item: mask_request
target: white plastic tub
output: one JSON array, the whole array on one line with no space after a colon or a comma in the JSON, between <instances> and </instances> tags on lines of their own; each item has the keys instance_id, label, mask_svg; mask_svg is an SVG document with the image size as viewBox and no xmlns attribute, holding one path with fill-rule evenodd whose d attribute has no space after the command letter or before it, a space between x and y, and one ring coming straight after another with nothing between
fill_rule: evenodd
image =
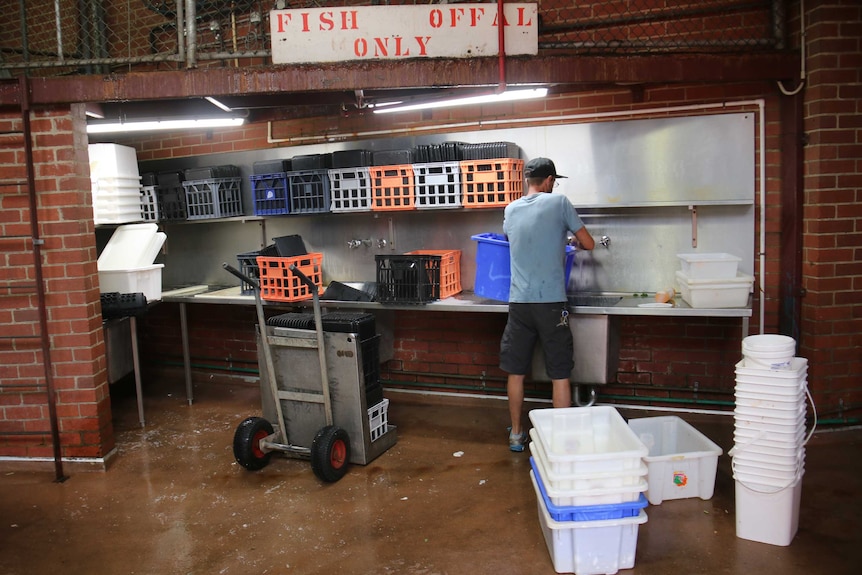
<instances>
[{"instance_id":1,"label":"white plastic tub","mask_svg":"<svg viewBox=\"0 0 862 575\"><path fill-rule=\"evenodd\" d=\"M684 420L675 416L630 419L628 424L650 451L644 458L648 467L648 479L649 487L646 494L650 504L657 505L667 500L695 497L707 500L713 497L718 458L723 453L720 447Z\"/></svg>"},{"instance_id":2,"label":"white plastic tub","mask_svg":"<svg viewBox=\"0 0 862 575\"><path fill-rule=\"evenodd\" d=\"M738 538L779 546L786 546L791 543L798 529L799 511L802 487L802 475L789 486L779 490L764 488L748 482L736 480L735 493L736 525L736 534Z\"/></svg>"},{"instance_id":3,"label":"white plastic tub","mask_svg":"<svg viewBox=\"0 0 862 575\"><path fill-rule=\"evenodd\" d=\"M152 301L161 300L162 290L162 270L165 264L153 264L153 265L134 269L116 270L99 270L100 292L105 293L117 292L122 293L143 293L148 302Z\"/></svg>"},{"instance_id":4,"label":"white plastic tub","mask_svg":"<svg viewBox=\"0 0 862 575\"><path fill-rule=\"evenodd\" d=\"M641 460L649 451L631 430L616 409L610 406L592 406L586 407L535 409L529 412L530 419L550 463L552 472L560 475L585 474L597 472L633 472L640 468Z\"/></svg>"},{"instance_id":5,"label":"white plastic tub","mask_svg":"<svg viewBox=\"0 0 862 575\"><path fill-rule=\"evenodd\" d=\"M695 279L720 279L735 278L738 270L738 265L741 260L741 258L728 253L685 253L677 255L681 262L681 271L690 278Z\"/></svg>"},{"instance_id":6,"label":"white plastic tub","mask_svg":"<svg viewBox=\"0 0 862 575\"><path fill-rule=\"evenodd\" d=\"M555 471L549 460L541 441L539 440L535 429L531 429L529 448L533 457L542 468L542 479L547 487L554 490L567 491L630 487L640 484L647 474L648 468L642 461L639 467L621 472L617 471L595 472L575 474L562 474Z\"/></svg>"},{"instance_id":7,"label":"white plastic tub","mask_svg":"<svg viewBox=\"0 0 862 575\"><path fill-rule=\"evenodd\" d=\"M136 155L136 150L132 147L108 143L88 144L89 163L91 179L111 178L130 179L140 180L140 175Z\"/></svg>"},{"instance_id":8,"label":"white plastic tub","mask_svg":"<svg viewBox=\"0 0 862 575\"><path fill-rule=\"evenodd\" d=\"M643 509L634 517L607 520L558 522L551 518L546 508L537 484L531 471L531 479L536 492L539 521L554 568L557 573L575 573L579 575L613 575L621 569L630 569L634 567L639 526L647 522L647 515Z\"/></svg>"},{"instance_id":9,"label":"white plastic tub","mask_svg":"<svg viewBox=\"0 0 862 575\"><path fill-rule=\"evenodd\" d=\"M693 279L687 276L681 271L676 271L676 282L683 300L693 308L733 308L744 307L748 304L749 294L752 292L754 277L739 273L735 278L721 279Z\"/></svg>"},{"instance_id":10,"label":"white plastic tub","mask_svg":"<svg viewBox=\"0 0 862 575\"><path fill-rule=\"evenodd\" d=\"M545 485L545 491L552 504L559 507L584 506L604 505L628 503L637 501L641 493L645 492L648 487L646 476L638 476L632 484L613 487L594 487L583 489L561 489L548 486L548 471L541 460L534 457L533 461Z\"/></svg>"}]
</instances>

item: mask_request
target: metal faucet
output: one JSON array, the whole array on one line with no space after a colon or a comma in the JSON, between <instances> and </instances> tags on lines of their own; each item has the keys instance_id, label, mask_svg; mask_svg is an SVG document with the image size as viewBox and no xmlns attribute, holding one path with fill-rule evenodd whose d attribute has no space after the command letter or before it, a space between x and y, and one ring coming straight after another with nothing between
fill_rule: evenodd
<instances>
[{"instance_id":1,"label":"metal faucet","mask_svg":"<svg viewBox=\"0 0 862 575\"><path fill-rule=\"evenodd\" d=\"M383 238L379 238L377 241L377 245L378 249L382 249L386 247L387 245L387 240Z\"/></svg>"},{"instance_id":2,"label":"metal faucet","mask_svg":"<svg viewBox=\"0 0 862 575\"><path fill-rule=\"evenodd\" d=\"M360 247L363 243L363 241L358 239L347 240L347 245L349 249L355 249Z\"/></svg>"},{"instance_id":3,"label":"metal faucet","mask_svg":"<svg viewBox=\"0 0 862 575\"><path fill-rule=\"evenodd\" d=\"M603 235L600 239L599 243L606 248L609 248L609 246L611 242L611 238L607 235Z\"/></svg>"}]
</instances>

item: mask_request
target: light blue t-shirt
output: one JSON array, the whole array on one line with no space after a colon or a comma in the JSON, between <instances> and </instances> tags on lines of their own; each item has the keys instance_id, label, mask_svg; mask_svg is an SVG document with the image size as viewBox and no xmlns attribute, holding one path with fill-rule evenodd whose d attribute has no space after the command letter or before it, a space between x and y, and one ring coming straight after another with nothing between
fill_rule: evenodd
<instances>
[{"instance_id":1,"label":"light blue t-shirt","mask_svg":"<svg viewBox=\"0 0 862 575\"><path fill-rule=\"evenodd\" d=\"M519 303L553 303L566 301L565 268L565 248L568 231L575 232L585 226L570 201L565 196L551 193L536 193L519 199L507 205L504 211L504 221L503 228L510 245L511 280L509 301Z\"/></svg>"}]
</instances>

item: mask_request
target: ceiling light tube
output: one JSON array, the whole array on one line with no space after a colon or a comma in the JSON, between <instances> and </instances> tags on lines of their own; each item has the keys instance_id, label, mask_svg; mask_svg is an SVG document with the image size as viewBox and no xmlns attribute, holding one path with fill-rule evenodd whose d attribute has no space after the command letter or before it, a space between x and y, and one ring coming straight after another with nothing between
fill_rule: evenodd
<instances>
[{"instance_id":1,"label":"ceiling light tube","mask_svg":"<svg viewBox=\"0 0 862 575\"><path fill-rule=\"evenodd\" d=\"M244 124L244 118L222 118L218 119L167 120L123 122L115 123L95 123L87 125L87 132L91 134L108 133L137 132L175 130L206 129L224 127L236 127Z\"/></svg>"},{"instance_id":2,"label":"ceiling light tube","mask_svg":"<svg viewBox=\"0 0 862 575\"><path fill-rule=\"evenodd\" d=\"M229 112L234 111L230 107L218 100L212 97L204 97L204 99L225 112Z\"/></svg>"},{"instance_id":3,"label":"ceiling light tube","mask_svg":"<svg viewBox=\"0 0 862 575\"><path fill-rule=\"evenodd\" d=\"M383 105L378 103L373 112L377 114L411 111L438 108L494 103L541 98L547 96L548 88L537 88L524 90L511 90L497 94L487 94L483 95L450 99L423 102L401 106L381 107Z\"/></svg>"}]
</instances>

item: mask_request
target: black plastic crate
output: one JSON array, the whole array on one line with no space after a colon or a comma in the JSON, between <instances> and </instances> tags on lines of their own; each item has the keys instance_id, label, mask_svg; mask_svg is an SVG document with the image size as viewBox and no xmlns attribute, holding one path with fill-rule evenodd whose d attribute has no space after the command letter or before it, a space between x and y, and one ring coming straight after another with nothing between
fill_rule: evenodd
<instances>
[{"instance_id":1,"label":"black plastic crate","mask_svg":"<svg viewBox=\"0 0 862 575\"><path fill-rule=\"evenodd\" d=\"M412 150L406 149L398 150L376 151L373 154L373 165L376 166L403 165L413 163L413 155Z\"/></svg>"},{"instance_id":2,"label":"black plastic crate","mask_svg":"<svg viewBox=\"0 0 862 575\"><path fill-rule=\"evenodd\" d=\"M441 255L416 255L376 255L377 301L384 303L423 303L439 299L440 295L440 285Z\"/></svg>"},{"instance_id":3,"label":"black plastic crate","mask_svg":"<svg viewBox=\"0 0 862 575\"><path fill-rule=\"evenodd\" d=\"M520 148L516 143L508 142L492 142L488 143L462 144L461 147L462 160L478 160L507 158L520 159Z\"/></svg>"},{"instance_id":4,"label":"black plastic crate","mask_svg":"<svg viewBox=\"0 0 862 575\"><path fill-rule=\"evenodd\" d=\"M186 194L181 182L174 186L170 186L159 184L155 189L157 198L158 214L159 221L183 221L187 220ZM158 181L162 181L161 174Z\"/></svg>"},{"instance_id":5,"label":"black plastic crate","mask_svg":"<svg viewBox=\"0 0 862 575\"><path fill-rule=\"evenodd\" d=\"M312 154L295 156L291 158L291 171L303 171L328 169L332 167L332 156L329 152L325 154Z\"/></svg>"},{"instance_id":6,"label":"black plastic crate","mask_svg":"<svg viewBox=\"0 0 862 575\"><path fill-rule=\"evenodd\" d=\"M372 166L373 154L370 150L361 149L359 150L344 150L332 152L332 157L331 164L333 169Z\"/></svg>"},{"instance_id":7,"label":"black plastic crate","mask_svg":"<svg viewBox=\"0 0 862 575\"><path fill-rule=\"evenodd\" d=\"M361 341L380 337L375 334L376 328L375 315L362 312L344 312L336 311L323 314L321 318L323 325L323 331L337 333L356 333ZM309 312L292 312L270 317L266 321L266 325L281 327L300 329L315 330L314 314ZM374 353L379 364L379 351Z\"/></svg>"},{"instance_id":8,"label":"black plastic crate","mask_svg":"<svg viewBox=\"0 0 862 575\"><path fill-rule=\"evenodd\" d=\"M257 261L257 256L274 257L278 256L276 246L272 244L260 250L238 254L237 257L240 271L249 278L259 281L259 267ZM255 293L252 285L244 281L241 281L241 293L246 295Z\"/></svg>"},{"instance_id":9,"label":"black plastic crate","mask_svg":"<svg viewBox=\"0 0 862 575\"><path fill-rule=\"evenodd\" d=\"M131 293L107 292L100 294L102 313L103 319L108 319L134 316L135 317L143 315L147 310L147 300L144 293Z\"/></svg>"},{"instance_id":10,"label":"black plastic crate","mask_svg":"<svg viewBox=\"0 0 862 575\"><path fill-rule=\"evenodd\" d=\"M330 211L331 200L330 193L330 182L327 170L312 170L308 171L292 172L287 173L291 214L312 213L325 213Z\"/></svg>"},{"instance_id":11,"label":"black plastic crate","mask_svg":"<svg viewBox=\"0 0 862 575\"><path fill-rule=\"evenodd\" d=\"M289 198L287 178L284 172L249 176L253 199L253 209L255 215L280 215L289 213Z\"/></svg>"},{"instance_id":12,"label":"black plastic crate","mask_svg":"<svg viewBox=\"0 0 862 575\"><path fill-rule=\"evenodd\" d=\"M305 244L301 236L297 234L283 236L272 238L277 252L273 257L291 257L300 256L308 254Z\"/></svg>"},{"instance_id":13,"label":"black plastic crate","mask_svg":"<svg viewBox=\"0 0 862 575\"><path fill-rule=\"evenodd\" d=\"M157 176L155 172L146 172L141 174L141 186L153 186L157 185Z\"/></svg>"},{"instance_id":14,"label":"black plastic crate","mask_svg":"<svg viewBox=\"0 0 862 575\"><path fill-rule=\"evenodd\" d=\"M274 160L264 160L253 162L253 175L259 175L276 174L292 171L292 163L290 159L278 159Z\"/></svg>"},{"instance_id":15,"label":"black plastic crate","mask_svg":"<svg viewBox=\"0 0 862 575\"><path fill-rule=\"evenodd\" d=\"M376 385L380 386L380 360L379 347L381 335L373 335L375 336L360 340L360 344L362 355L362 363L364 379L366 390ZM375 402L369 402L368 405L374 405L380 401Z\"/></svg>"},{"instance_id":16,"label":"black plastic crate","mask_svg":"<svg viewBox=\"0 0 862 575\"><path fill-rule=\"evenodd\" d=\"M181 185L184 180L183 172L179 171L166 171L162 172L158 172L156 176L156 185L167 188L181 187Z\"/></svg>"},{"instance_id":17,"label":"black plastic crate","mask_svg":"<svg viewBox=\"0 0 862 575\"><path fill-rule=\"evenodd\" d=\"M233 165L221 165L219 166L214 166L195 168L189 168L185 170L184 175L185 180L189 181L196 180L221 179L232 178L238 178L242 176L238 167Z\"/></svg>"}]
</instances>

